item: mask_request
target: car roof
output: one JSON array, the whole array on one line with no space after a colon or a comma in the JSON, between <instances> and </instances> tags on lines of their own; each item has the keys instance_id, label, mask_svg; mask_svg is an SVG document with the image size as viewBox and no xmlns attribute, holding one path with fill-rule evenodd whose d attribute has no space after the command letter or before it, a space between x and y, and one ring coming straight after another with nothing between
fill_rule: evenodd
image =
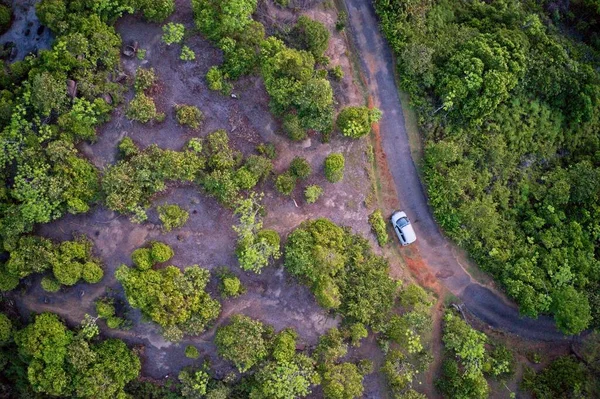
<instances>
[{"instance_id":1,"label":"car roof","mask_svg":"<svg viewBox=\"0 0 600 399\"><path fill-rule=\"evenodd\" d=\"M403 234L405 238L407 244L416 241L416 235L413 228L411 224L407 224L407 225L401 228Z\"/></svg>"}]
</instances>

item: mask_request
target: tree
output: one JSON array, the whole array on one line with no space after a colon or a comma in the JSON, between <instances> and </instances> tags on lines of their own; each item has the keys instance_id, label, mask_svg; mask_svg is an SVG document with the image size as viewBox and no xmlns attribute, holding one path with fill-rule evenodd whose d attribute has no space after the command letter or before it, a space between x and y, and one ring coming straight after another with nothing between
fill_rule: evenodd
<instances>
[{"instance_id":1,"label":"tree","mask_svg":"<svg viewBox=\"0 0 600 399\"><path fill-rule=\"evenodd\" d=\"M323 389L324 397L328 399L352 399L361 397L364 389L362 381L363 381L363 376L359 371L357 366L352 363L346 362L334 365L327 365L323 375L322 385Z\"/></svg>"},{"instance_id":2,"label":"tree","mask_svg":"<svg viewBox=\"0 0 600 399\"><path fill-rule=\"evenodd\" d=\"M201 32L210 39L216 41L224 37L231 37L242 33L247 26L251 23L251 16L257 8L257 0L227 0L223 1L217 0L193 0L192 5L195 15L196 25Z\"/></svg>"},{"instance_id":3,"label":"tree","mask_svg":"<svg viewBox=\"0 0 600 399\"><path fill-rule=\"evenodd\" d=\"M379 120L382 114L377 108L370 109L364 106L359 107L347 107L342 110L338 116L337 121L337 126L344 136L354 138L359 138L368 134L371 130L371 125Z\"/></svg>"},{"instance_id":4,"label":"tree","mask_svg":"<svg viewBox=\"0 0 600 399\"><path fill-rule=\"evenodd\" d=\"M311 204L316 202L323 194L323 190L320 186L316 185L309 185L311 186L307 186L304 192L305 199L307 203Z\"/></svg>"},{"instance_id":5,"label":"tree","mask_svg":"<svg viewBox=\"0 0 600 399\"><path fill-rule=\"evenodd\" d=\"M200 268L196 265L187 267L183 273L179 268L171 266L158 270L137 267L133 269L123 265L116 270L115 277L123 286L130 306L140 309L144 315L161 326L165 337L176 341L181 339L184 333L191 335L199 335L204 331L207 325L218 317L220 310L220 304L209 295L205 290L210 274L207 270ZM153 243L151 250L152 264L168 260L172 255L172 250L160 243ZM157 252L158 247L161 251Z\"/></svg>"},{"instance_id":6,"label":"tree","mask_svg":"<svg viewBox=\"0 0 600 399\"><path fill-rule=\"evenodd\" d=\"M269 264L271 259L279 259L280 255L280 238L278 233L272 230L267 230L262 228L263 224L260 215L262 208L260 204L262 197L252 193L248 198L239 200L235 212L235 214L240 216L240 222L237 226L233 226L234 231L238 234L238 242L236 250L236 254L241 268L245 270L251 270L259 274L261 269Z\"/></svg>"},{"instance_id":7,"label":"tree","mask_svg":"<svg viewBox=\"0 0 600 399\"><path fill-rule=\"evenodd\" d=\"M162 41L169 46L174 43L180 43L183 39L185 32L185 28L183 24L170 22L162 27L163 32Z\"/></svg>"},{"instance_id":8,"label":"tree","mask_svg":"<svg viewBox=\"0 0 600 399\"><path fill-rule=\"evenodd\" d=\"M322 57L328 46L330 34L324 24L318 21L313 20L306 16L303 15L299 17L297 22L293 29L292 35L296 38L301 49L311 52L314 56L316 58Z\"/></svg>"},{"instance_id":9,"label":"tree","mask_svg":"<svg viewBox=\"0 0 600 399\"><path fill-rule=\"evenodd\" d=\"M345 159L342 153L332 153L326 157L324 166L325 170L325 177L332 183L340 182L343 178L345 165Z\"/></svg>"},{"instance_id":10,"label":"tree","mask_svg":"<svg viewBox=\"0 0 600 399\"><path fill-rule=\"evenodd\" d=\"M250 393L250 399L278 399L301 398L310 394L310 386L316 383L318 376L314 368L314 361L308 357L302 354L298 354L288 361L267 362L255 375L255 383L252 387Z\"/></svg>"},{"instance_id":11,"label":"tree","mask_svg":"<svg viewBox=\"0 0 600 399\"><path fill-rule=\"evenodd\" d=\"M305 159L301 157L295 157L290 164L289 170L293 176L299 179L306 179L312 173L312 169L310 163Z\"/></svg>"},{"instance_id":12,"label":"tree","mask_svg":"<svg viewBox=\"0 0 600 399\"><path fill-rule=\"evenodd\" d=\"M5 345L11 340L12 336L12 323L8 317L3 313L0 313L0 346Z\"/></svg>"},{"instance_id":13,"label":"tree","mask_svg":"<svg viewBox=\"0 0 600 399\"><path fill-rule=\"evenodd\" d=\"M278 192L284 195L289 196L295 190L296 184L297 179L290 171L283 173L278 176L275 182L275 186Z\"/></svg>"},{"instance_id":14,"label":"tree","mask_svg":"<svg viewBox=\"0 0 600 399\"><path fill-rule=\"evenodd\" d=\"M207 389L210 378L206 370L204 369L185 368L179 373L178 378L182 386L181 391L183 397L191 399L197 399L204 398L207 392Z\"/></svg>"},{"instance_id":15,"label":"tree","mask_svg":"<svg viewBox=\"0 0 600 399\"><path fill-rule=\"evenodd\" d=\"M163 224L164 231L170 231L173 229L182 227L187 221L189 217L189 213L185 210L175 204L167 204L157 207L159 218Z\"/></svg>"},{"instance_id":16,"label":"tree","mask_svg":"<svg viewBox=\"0 0 600 399\"><path fill-rule=\"evenodd\" d=\"M174 0L138 0L139 2L138 8L143 11L144 18L151 22L161 22L173 13L175 9L175 5Z\"/></svg>"},{"instance_id":17,"label":"tree","mask_svg":"<svg viewBox=\"0 0 600 399\"><path fill-rule=\"evenodd\" d=\"M243 315L233 315L228 324L218 328L215 337L215 341L219 355L225 359L233 362L239 372L245 372L262 360L268 355L268 330L260 321L252 319Z\"/></svg>"}]
</instances>

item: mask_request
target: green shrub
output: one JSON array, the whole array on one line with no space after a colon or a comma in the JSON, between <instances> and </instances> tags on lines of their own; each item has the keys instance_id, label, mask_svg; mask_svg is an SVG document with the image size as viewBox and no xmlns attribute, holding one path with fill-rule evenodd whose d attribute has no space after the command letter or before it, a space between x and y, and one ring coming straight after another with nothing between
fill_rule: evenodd
<instances>
[{"instance_id":1,"label":"green shrub","mask_svg":"<svg viewBox=\"0 0 600 399\"><path fill-rule=\"evenodd\" d=\"M174 253L172 249L167 244L160 242L156 241L151 244L150 253L151 251L151 257L154 263L162 263L166 262L173 257Z\"/></svg>"},{"instance_id":2,"label":"green shrub","mask_svg":"<svg viewBox=\"0 0 600 399\"><path fill-rule=\"evenodd\" d=\"M143 93L138 93L129 104L126 115L129 119L143 123L146 123L154 119L160 120L162 116L157 113L156 106L152 98L148 97Z\"/></svg>"},{"instance_id":3,"label":"green shrub","mask_svg":"<svg viewBox=\"0 0 600 399\"><path fill-rule=\"evenodd\" d=\"M235 172L235 176L234 179L239 189L243 190L247 190L253 188L258 182L258 177L251 173L247 168L244 167L239 169Z\"/></svg>"},{"instance_id":4,"label":"green shrub","mask_svg":"<svg viewBox=\"0 0 600 399\"><path fill-rule=\"evenodd\" d=\"M68 286L71 286L76 284L82 276L83 264L76 262L58 262L53 265L53 274L60 284Z\"/></svg>"},{"instance_id":5,"label":"green shrub","mask_svg":"<svg viewBox=\"0 0 600 399\"><path fill-rule=\"evenodd\" d=\"M335 26L337 31L342 31L345 29L347 22L348 17L347 13L342 11L343 12L339 12L336 22Z\"/></svg>"},{"instance_id":6,"label":"green shrub","mask_svg":"<svg viewBox=\"0 0 600 399\"><path fill-rule=\"evenodd\" d=\"M383 247L388 243L389 239L386 228L386 223L383 217L380 209L376 209L369 217L369 222L373 231L376 235L379 246Z\"/></svg>"},{"instance_id":7,"label":"green shrub","mask_svg":"<svg viewBox=\"0 0 600 399\"><path fill-rule=\"evenodd\" d=\"M360 346L361 340L368 337L368 331L366 327L363 323L352 323L348 328L348 335L350 339L352 346L356 347Z\"/></svg>"},{"instance_id":8,"label":"green shrub","mask_svg":"<svg viewBox=\"0 0 600 399\"><path fill-rule=\"evenodd\" d=\"M299 117L295 114L289 114L285 115L282 126L284 131L289 138L294 141L301 141L307 138L306 130L302 128Z\"/></svg>"},{"instance_id":9,"label":"green shrub","mask_svg":"<svg viewBox=\"0 0 600 399\"><path fill-rule=\"evenodd\" d=\"M82 276L83 280L90 284L95 284L101 281L104 276L104 271L98 263L94 262L88 262L83 265Z\"/></svg>"},{"instance_id":10,"label":"green shrub","mask_svg":"<svg viewBox=\"0 0 600 399\"><path fill-rule=\"evenodd\" d=\"M47 275L42 278L41 282L41 286L43 290L47 292L54 293L59 291L61 287L61 285L53 276Z\"/></svg>"},{"instance_id":11,"label":"green shrub","mask_svg":"<svg viewBox=\"0 0 600 399\"><path fill-rule=\"evenodd\" d=\"M195 60L196 56L195 52L192 49L185 45L183 45L181 51L180 55L180 59L184 61L191 61Z\"/></svg>"},{"instance_id":12,"label":"green shrub","mask_svg":"<svg viewBox=\"0 0 600 399\"><path fill-rule=\"evenodd\" d=\"M175 9L175 5L174 0L138 0L139 2L138 8L143 12L145 19L151 22L162 22L173 13Z\"/></svg>"},{"instance_id":13,"label":"green shrub","mask_svg":"<svg viewBox=\"0 0 600 399\"><path fill-rule=\"evenodd\" d=\"M342 67L339 65L337 65L329 71L329 74L337 81L341 81L344 77L344 73Z\"/></svg>"},{"instance_id":14,"label":"green shrub","mask_svg":"<svg viewBox=\"0 0 600 399\"><path fill-rule=\"evenodd\" d=\"M98 299L95 303L96 311L98 317L105 319L111 318L115 315L115 311L114 300L110 298L105 297L105 298Z\"/></svg>"},{"instance_id":15,"label":"green shrub","mask_svg":"<svg viewBox=\"0 0 600 399\"><path fill-rule=\"evenodd\" d=\"M304 194L306 202L310 204L315 203L323 194L323 190L320 186L316 185L311 185L305 188Z\"/></svg>"},{"instance_id":16,"label":"green shrub","mask_svg":"<svg viewBox=\"0 0 600 399\"><path fill-rule=\"evenodd\" d=\"M236 277L226 277L222 279L221 289L221 293L223 297L236 297L242 294L244 290L240 280Z\"/></svg>"},{"instance_id":17,"label":"green shrub","mask_svg":"<svg viewBox=\"0 0 600 399\"><path fill-rule=\"evenodd\" d=\"M278 176L275 183L276 188L279 193L289 196L294 190L296 186L296 177L292 173L288 171Z\"/></svg>"},{"instance_id":18,"label":"green shrub","mask_svg":"<svg viewBox=\"0 0 600 399\"><path fill-rule=\"evenodd\" d=\"M376 108L370 109L361 105L361 107L347 107L342 110L338 116L337 121L337 125L343 135L347 137L358 138L365 136L371 131L371 125L376 122L381 118L381 112Z\"/></svg>"},{"instance_id":19,"label":"green shrub","mask_svg":"<svg viewBox=\"0 0 600 399\"><path fill-rule=\"evenodd\" d=\"M145 49L138 49L136 55L136 56L138 60L142 61L146 58L147 50Z\"/></svg>"},{"instance_id":20,"label":"green shrub","mask_svg":"<svg viewBox=\"0 0 600 399\"><path fill-rule=\"evenodd\" d=\"M195 130L199 128L201 123L203 119L203 114L197 107L190 105L175 105L176 117L177 121L180 125L187 126Z\"/></svg>"},{"instance_id":21,"label":"green shrub","mask_svg":"<svg viewBox=\"0 0 600 399\"><path fill-rule=\"evenodd\" d=\"M342 180L344 175L345 161L343 154L339 153L331 153L325 160L325 175L328 181L332 183L338 182Z\"/></svg>"},{"instance_id":22,"label":"green shrub","mask_svg":"<svg viewBox=\"0 0 600 399\"><path fill-rule=\"evenodd\" d=\"M275 0L275 3L283 7L288 7L289 5L290 0Z\"/></svg>"},{"instance_id":23,"label":"green shrub","mask_svg":"<svg viewBox=\"0 0 600 399\"><path fill-rule=\"evenodd\" d=\"M215 342L219 355L225 359L233 362L239 372L246 372L256 364L265 358L268 354L267 328L259 321L255 320L243 315L233 315L228 324L219 327L215 336Z\"/></svg>"},{"instance_id":24,"label":"green shrub","mask_svg":"<svg viewBox=\"0 0 600 399\"><path fill-rule=\"evenodd\" d=\"M153 265L153 261L150 249L148 248L138 248L132 252L131 258L135 266L141 270L146 270L150 269Z\"/></svg>"},{"instance_id":25,"label":"green shrub","mask_svg":"<svg viewBox=\"0 0 600 399\"><path fill-rule=\"evenodd\" d=\"M0 264L0 291L5 292L11 291L17 287L19 283L19 277L16 276L8 272L4 266Z\"/></svg>"},{"instance_id":26,"label":"green shrub","mask_svg":"<svg viewBox=\"0 0 600 399\"><path fill-rule=\"evenodd\" d=\"M191 345L187 345L185 349L185 355L187 358L196 359L198 358L200 354L198 350L195 346Z\"/></svg>"},{"instance_id":27,"label":"green shrub","mask_svg":"<svg viewBox=\"0 0 600 399\"><path fill-rule=\"evenodd\" d=\"M298 41L301 48L310 52L317 58L322 56L327 49L329 41L330 34L325 25L318 21L313 20L306 16L302 15L298 19L297 23L294 28L293 31L294 38Z\"/></svg>"},{"instance_id":28,"label":"green shrub","mask_svg":"<svg viewBox=\"0 0 600 399\"><path fill-rule=\"evenodd\" d=\"M156 82L156 76L155 72L153 68L147 69L140 67L138 67L136 71L136 75L134 84L134 88L137 93L141 93L151 88Z\"/></svg>"},{"instance_id":29,"label":"green shrub","mask_svg":"<svg viewBox=\"0 0 600 399\"><path fill-rule=\"evenodd\" d=\"M0 345L4 345L9 342L12 337L12 323L10 319L3 313L0 313Z\"/></svg>"},{"instance_id":30,"label":"green shrub","mask_svg":"<svg viewBox=\"0 0 600 399\"><path fill-rule=\"evenodd\" d=\"M189 217L189 213L185 210L175 204L165 204L157 208L160 219L163 225L163 229L166 231L170 231L173 229L181 227L186 223Z\"/></svg>"},{"instance_id":31,"label":"green shrub","mask_svg":"<svg viewBox=\"0 0 600 399\"><path fill-rule=\"evenodd\" d=\"M185 28L183 24L176 23L170 22L162 27L163 33L162 40L165 44L170 45L174 43L180 43L183 39L185 32Z\"/></svg>"},{"instance_id":32,"label":"green shrub","mask_svg":"<svg viewBox=\"0 0 600 399\"><path fill-rule=\"evenodd\" d=\"M311 166L305 158L299 157L295 157L290 164L289 170L291 174L299 179L306 179L312 172Z\"/></svg>"},{"instance_id":33,"label":"green shrub","mask_svg":"<svg viewBox=\"0 0 600 399\"><path fill-rule=\"evenodd\" d=\"M263 155L268 158L268 159L273 160L277 158L277 152L274 144L272 143L262 143L258 145L256 149L259 153L259 154Z\"/></svg>"},{"instance_id":34,"label":"green shrub","mask_svg":"<svg viewBox=\"0 0 600 399\"><path fill-rule=\"evenodd\" d=\"M202 151L203 146L202 144L202 140L199 138L191 138L188 143L187 145L187 149L197 153L200 154Z\"/></svg>"},{"instance_id":35,"label":"green shrub","mask_svg":"<svg viewBox=\"0 0 600 399\"><path fill-rule=\"evenodd\" d=\"M138 154L139 153L139 149L130 137L126 137L121 140L121 141L118 146L119 151L121 155L125 158L128 158Z\"/></svg>"},{"instance_id":36,"label":"green shrub","mask_svg":"<svg viewBox=\"0 0 600 399\"><path fill-rule=\"evenodd\" d=\"M228 95L232 92L233 87L226 79L220 67L214 66L209 69L206 76L207 83L210 90L219 91L224 95Z\"/></svg>"},{"instance_id":37,"label":"green shrub","mask_svg":"<svg viewBox=\"0 0 600 399\"><path fill-rule=\"evenodd\" d=\"M117 329L123 325L124 321L122 318L113 316L114 317L111 317L107 318L106 323L107 327L111 329Z\"/></svg>"},{"instance_id":38,"label":"green shrub","mask_svg":"<svg viewBox=\"0 0 600 399\"><path fill-rule=\"evenodd\" d=\"M12 12L10 8L11 7L5 6L7 5L0 4L0 34L1 34L8 30L10 26L12 17Z\"/></svg>"}]
</instances>

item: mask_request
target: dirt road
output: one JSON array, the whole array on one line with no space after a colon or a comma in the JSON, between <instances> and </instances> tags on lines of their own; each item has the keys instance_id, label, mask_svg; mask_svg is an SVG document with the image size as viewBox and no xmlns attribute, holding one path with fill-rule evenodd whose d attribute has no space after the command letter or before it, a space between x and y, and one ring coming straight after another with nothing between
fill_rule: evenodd
<instances>
[{"instance_id":1,"label":"dirt road","mask_svg":"<svg viewBox=\"0 0 600 399\"><path fill-rule=\"evenodd\" d=\"M412 157L401 104L394 77L394 62L391 51L379 31L374 9L371 0L345 0L349 18L349 28L351 36L359 53L361 65L366 77L368 88L376 106L382 110L384 115L380 125L382 143L398 194L400 204L412 220L419 239L416 244L425 264L441 283L462 300L470 312L492 327L529 339L545 341L560 341L569 339L558 331L552 318L543 316L537 319L523 318L519 315L518 308L501 294L476 282L463 267L456 247L441 232L434 219Z\"/></svg>"}]
</instances>

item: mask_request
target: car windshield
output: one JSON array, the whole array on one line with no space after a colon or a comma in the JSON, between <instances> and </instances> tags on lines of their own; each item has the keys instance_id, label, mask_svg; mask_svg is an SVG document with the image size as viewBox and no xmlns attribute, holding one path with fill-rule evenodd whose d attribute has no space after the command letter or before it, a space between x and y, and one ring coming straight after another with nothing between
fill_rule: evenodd
<instances>
[{"instance_id":1,"label":"car windshield","mask_svg":"<svg viewBox=\"0 0 600 399\"><path fill-rule=\"evenodd\" d=\"M409 218L403 217L397 221L397 225L400 229L404 227L410 223L408 219Z\"/></svg>"}]
</instances>

